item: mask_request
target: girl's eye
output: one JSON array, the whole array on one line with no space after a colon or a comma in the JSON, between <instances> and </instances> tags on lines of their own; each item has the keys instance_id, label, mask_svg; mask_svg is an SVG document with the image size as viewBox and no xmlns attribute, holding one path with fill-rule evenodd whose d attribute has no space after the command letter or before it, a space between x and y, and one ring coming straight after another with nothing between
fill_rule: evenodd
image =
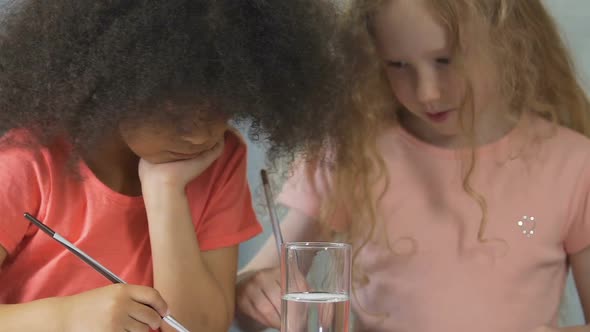
<instances>
[{"instance_id":1,"label":"girl's eye","mask_svg":"<svg viewBox=\"0 0 590 332\"><path fill-rule=\"evenodd\" d=\"M400 69L407 67L409 65L405 62L401 61L388 61L387 64L387 66Z\"/></svg>"},{"instance_id":2,"label":"girl's eye","mask_svg":"<svg viewBox=\"0 0 590 332\"><path fill-rule=\"evenodd\" d=\"M440 64L447 65L451 63L451 59L449 58L441 57L443 58L437 58L436 61L439 65Z\"/></svg>"}]
</instances>

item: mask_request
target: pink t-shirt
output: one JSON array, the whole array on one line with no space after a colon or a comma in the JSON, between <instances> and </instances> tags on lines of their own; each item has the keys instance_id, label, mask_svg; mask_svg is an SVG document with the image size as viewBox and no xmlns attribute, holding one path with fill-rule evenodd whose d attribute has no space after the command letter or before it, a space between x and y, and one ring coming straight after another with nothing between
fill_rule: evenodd
<instances>
[{"instance_id":1,"label":"pink t-shirt","mask_svg":"<svg viewBox=\"0 0 590 332\"><path fill-rule=\"evenodd\" d=\"M48 297L67 296L110 284L108 280L68 251L64 247L23 218L23 213L27 211L41 219L44 223L84 251L128 283L149 286L153 286L151 251L145 207L142 197L129 197L113 191L98 180L83 161L79 163L82 180L70 176L66 165L67 157L62 148L43 149L38 152L23 149L12 148L0 151L0 245L7 250L8 256L0 272L0 303L20 303ZM196 235L201 250L206 251L235 245L252 237L261 231L252 208L251 199L246 177L246 146L236 135L227 134L223 155L202 174L186 186Z\"/></svg>"},{"instance_id":2,"label":"pink t-shirt","mask_svg":"<svg viewBox=\"0 0 590 332\"><path fill-rule=\"evenodd\" d=\"M528 126L521 124L500 140L478 149L478 164L472 179L472 187L486 198L488 225L485 233L486 243L478 243L477 234L480 225L481 211L478 205L463 189L464 159L459 151L439 148L419 141L401 128L390 129L380 137L379 147L388 168L390 186L377 210L382 221L376 227L375 236L360 252L358 263L368 278L365 284L356 283L351 298L362 331L431 332L529 332L542 325L555 326L568 265L566 257L590 246L590 140L568 129L555 127L542 119L527 117ZM288 182L279 198L280 202L314 217L318 216L319 203L330 187L330 173L324 169L312 170L312 177L305 177L309 170L300 169Z\"/></svg>"}]
</instances>

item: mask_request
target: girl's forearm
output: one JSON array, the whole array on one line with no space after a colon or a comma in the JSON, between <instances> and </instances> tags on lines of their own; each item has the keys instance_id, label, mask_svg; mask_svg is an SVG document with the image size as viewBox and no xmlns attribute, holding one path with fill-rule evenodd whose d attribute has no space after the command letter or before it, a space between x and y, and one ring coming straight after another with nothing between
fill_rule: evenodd
<instances>
[{"instance_id":1,"label":"girl's forearm","mask_svg":"<svg viewBox=\"0 0 590 332\"><path fill-rule=\"evenodd\" d=\"M231 323L229 303L224 297L221 287L207 268L203 260L193 225L187 198L184 193L176 191L169 191L160 187L158 191L144 196L148 216L154 275L154 286L162 295L175 318L192 331L226 331ZM161 329L166 332L167 326Z\"/></svg>"}]
</instances>

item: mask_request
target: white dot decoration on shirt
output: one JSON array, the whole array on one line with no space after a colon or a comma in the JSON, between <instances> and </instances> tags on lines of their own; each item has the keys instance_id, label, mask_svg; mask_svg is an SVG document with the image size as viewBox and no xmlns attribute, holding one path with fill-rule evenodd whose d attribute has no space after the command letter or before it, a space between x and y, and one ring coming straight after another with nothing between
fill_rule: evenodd
<instances>
[{"instance_id":1,"label":"white dot decoration on shirt","mask_svg":"<svg viewBox=\"0 0 590 332\"><path fill-rule=\"evenodd\" d=\"M524 235L530 238L531 237L535 234L536 222L536 218L532 216L527 216L525 215L519 220L517 222L518 227L520 228L523 234Z\"/></svg>"}]
</instances>

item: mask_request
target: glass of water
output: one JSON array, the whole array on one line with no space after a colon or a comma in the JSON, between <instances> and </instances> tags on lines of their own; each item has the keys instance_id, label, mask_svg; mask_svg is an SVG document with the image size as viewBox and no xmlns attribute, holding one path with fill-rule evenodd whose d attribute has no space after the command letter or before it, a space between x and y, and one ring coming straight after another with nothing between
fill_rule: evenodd
<instances>
[{"instance_id":1,"label":"glass of water","mask_svg":"<svg viewBox=\"0 0 590 332\"><path fill-rule=\"evenodd\" d=\"M297 242L295 243L285 243L282 248L281 257L281 291L282 295L281 322L281 332L349 332L351 265L351 246L343 243L317 242Z\"/></svg>"}]
</instances>

